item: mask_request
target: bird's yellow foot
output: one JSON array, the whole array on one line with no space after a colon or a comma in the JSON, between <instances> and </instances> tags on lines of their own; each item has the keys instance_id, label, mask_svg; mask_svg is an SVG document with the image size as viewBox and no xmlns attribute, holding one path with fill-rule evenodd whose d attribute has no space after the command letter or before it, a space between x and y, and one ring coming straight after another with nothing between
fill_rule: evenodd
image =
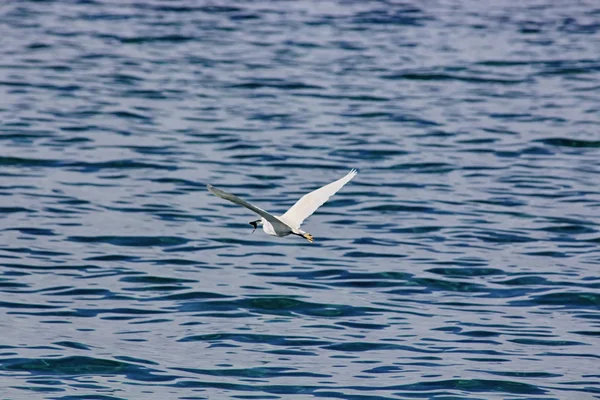
<instances>
[{"instance_id":1,"label":"bird's yellow foot","mask_svg":"<svg viewBox=\"0 0 600 400\"><path fill-rule=\"evenodd\" d=\"M308 233L306 233L302 236L306 239L311 243L315 242L314 241L314 239L312 235Z\"/></svg>"}]
</instances>

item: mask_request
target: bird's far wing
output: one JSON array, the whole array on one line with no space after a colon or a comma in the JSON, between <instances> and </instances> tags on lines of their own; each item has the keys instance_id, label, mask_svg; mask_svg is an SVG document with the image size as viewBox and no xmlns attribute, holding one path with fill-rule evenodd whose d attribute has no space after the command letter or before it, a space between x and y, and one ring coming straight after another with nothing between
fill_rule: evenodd
<instances>
[{"instance_id":1,"label":"bird's far wing","mask_svg":"<svg viewBox=\"0 0 600 400\"><path fill-rule=\"evenodd\" d=\"M282 231L289 230L289 227L285 226L285 224L276 217L260 208L253 205L232 194L228 193L216 188L209 184L207 186L208 190L217 196L247 208L259 215L272 224L276 231ZM283 229L276 229L280 227Z\"/></svg>"},{"instance_id":2,"label":"bird's far wing","mask_svg":"<svg viewBox=\"0 0 600 400\"><path fill-rule=\"evenodd\" d=\"M332 196L336 193L347 183L356 176L357 172L354 168L347 175L342 178L305 195L294 204L286 213L281 216L281 219L295 228L299 228L303 221L311 215Z\"/></svg>"}]
</instances>

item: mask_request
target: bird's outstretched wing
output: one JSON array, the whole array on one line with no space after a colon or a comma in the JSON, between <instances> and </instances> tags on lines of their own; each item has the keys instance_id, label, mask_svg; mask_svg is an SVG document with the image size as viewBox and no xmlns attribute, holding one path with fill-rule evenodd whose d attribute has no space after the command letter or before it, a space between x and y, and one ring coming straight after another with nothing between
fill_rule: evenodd
<instances>
[{"instance_id":1,"label":"bird's outstretched wing","mask_svg":"<svg viewBox=\"0 0 600 400\"><path fill-rule=\"evenodd\" d=\"M286 225L276 217L262 209L251 204L232 194L228 193L216 188L209 184L207 186L208 190L217 196L247 208L251 210L266 220L273 225L274 229L278 232L282 232L289 231L290 227Z\"/></svg>"},{"instance_id":2,"label":"bird's outstretched wing","mask_svg":"<svg viewBox=\"0 0 600 400\"><path fill-rule=\"evenodd\" d=\"M281 216L282 220L294 228L299 228L303 221L311 215L331 197L336 193L347 183L356 176L357 172L354 168L347 175L342 178L305 195L294 204L286 213Z\"/></svg>"}]
</instances>

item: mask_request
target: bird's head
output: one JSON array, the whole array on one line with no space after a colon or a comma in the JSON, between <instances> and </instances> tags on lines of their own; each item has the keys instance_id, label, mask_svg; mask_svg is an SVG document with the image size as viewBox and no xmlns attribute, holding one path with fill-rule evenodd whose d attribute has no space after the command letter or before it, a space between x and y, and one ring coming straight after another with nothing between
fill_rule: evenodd
<instances>
[{"instance_id":1,"label":"bird's head","mask_svg":"<svg viewBox=\"0 0 600 400\"><path fill-rule=\"evenodd\" d=\"M254 229L252 233L256 230L258 226L262 226L263 222L262 223L262 219L258 219L260 220L253 221L249 223L249 224L253 226Z\"/></svg>"}]
</instances>

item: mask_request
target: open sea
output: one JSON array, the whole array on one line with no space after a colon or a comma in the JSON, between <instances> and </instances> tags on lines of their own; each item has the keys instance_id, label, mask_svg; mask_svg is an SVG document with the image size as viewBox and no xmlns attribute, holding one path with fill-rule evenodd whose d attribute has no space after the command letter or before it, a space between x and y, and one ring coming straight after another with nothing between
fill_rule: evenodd
<instances>
[{"instance_id":1,"label":"open sea","mask_svg":"<svg viewBox=\"0 0 600 400\"><path fill-rule=\"evenodd\" d=\"M321 0L292 1L242 0L21 0L0 3L0 399L88 400L311 399L384 400L587 400L600 399L600 3L595 0L407 0ZM304 194L345 175L354 167L360 174L302 225L315 237L314 245L295 235L277 239L247 225L257 216L206 191L209 183L280 215Z\"/></svg>"}]
</instances>

